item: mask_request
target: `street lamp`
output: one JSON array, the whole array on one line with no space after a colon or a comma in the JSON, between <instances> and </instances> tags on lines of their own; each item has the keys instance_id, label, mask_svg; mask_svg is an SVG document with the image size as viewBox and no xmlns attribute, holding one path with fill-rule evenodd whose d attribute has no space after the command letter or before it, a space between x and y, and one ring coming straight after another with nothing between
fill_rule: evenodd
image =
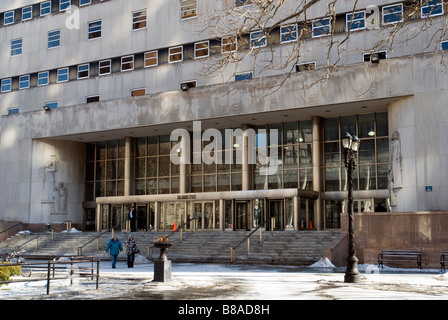
<instances>
[{"instance_id":1,"label":"street lamp","mask_svg":"<svg viewBox=\"0 0 448 320\"><path fill-rule=\"evenodd\" d=\"M342 143L344 154L345 165L347 169L348 193L348 200L349 238L347 263L347 267L345 275L345 283L355 283L360 281L360 275L358 269L358 260L356 256L354 238L354 225L353 202L353 171L356 167L356 162L360 141L355 135L352 136L346 131L342 138Z\"/></svg>"}]
</instances>

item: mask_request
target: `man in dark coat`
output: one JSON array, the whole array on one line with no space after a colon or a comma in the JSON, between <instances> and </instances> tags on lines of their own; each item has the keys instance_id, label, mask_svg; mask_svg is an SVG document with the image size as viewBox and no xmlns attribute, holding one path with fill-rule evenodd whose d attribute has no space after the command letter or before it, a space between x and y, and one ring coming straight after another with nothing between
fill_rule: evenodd
<instances>
[{"instance_id":1,"label":"man in dark coat","mask_svg":"<svg viewBox=\"0 0 448 320\"><path fill-rule=\"evenodd\" d=\"M137 217L135 208L133 207L135 206L131 206L131 208L129 212L129 216L131 232L135 232L136 230L136 221Z\"/></svg>"}]
</instances>

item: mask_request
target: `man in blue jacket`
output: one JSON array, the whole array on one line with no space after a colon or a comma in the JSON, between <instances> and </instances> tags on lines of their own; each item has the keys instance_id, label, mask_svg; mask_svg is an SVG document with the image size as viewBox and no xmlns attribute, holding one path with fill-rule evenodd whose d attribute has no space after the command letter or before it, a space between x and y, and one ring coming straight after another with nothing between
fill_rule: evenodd
<instances>
[{"instance_id":1,"label":"man in blue jacket","mask_svg":"<svg viewBox=\"0 0 448 320\"><path fill-rule=\"evenodd\" d=\"M111 258L112 268L116 268L115 267L120 250L121 251L123 251L123 247L121 241L115 236L111 239L110 239L108 243L106 248L106 252L108 252L110 251Z\"/></svg>"}]
</instances>

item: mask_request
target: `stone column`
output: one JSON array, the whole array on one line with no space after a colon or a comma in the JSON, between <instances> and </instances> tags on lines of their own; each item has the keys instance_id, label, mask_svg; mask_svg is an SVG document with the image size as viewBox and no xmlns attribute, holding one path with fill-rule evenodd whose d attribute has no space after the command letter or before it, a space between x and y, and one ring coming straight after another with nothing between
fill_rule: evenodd
<instances>
[{"instance_id":1,"label":"stone column","mask_svg":"<svg viewBox=\"0 0 448 320\"><path fill-rule=\"evenodd\" d=\"M135 180L134 159L135 139L131 137L125 137L125 148L124 171L124 196L135 195Z\"/></svg>"},{"instance_id":2,"label":"stone column","mask_svg":"<svg viewBox=\"0 0 448 320\"><path fill-rule=\"evenodd\" d=\"M251 152L248 147L253 147L249 141L249 139L252 137L245 132L252 127L248 124L243 124L242 127L243 134L242 141L242 190L244 191L253 189L252 180L253 182L252 175L252 164L249 164L249 152Z\"/></svg>"},{"instance_id":3,"label":"stone column","mask_svg":"<svg viewBox=\"0 0 448 320\"><path fill-rule=\"evenodd\" d=\"M319 192L319 196L314 203L314 225L317 230L321 230L322 228L323 215L322 204L322 177L321 173L322 145L322 118L314 116L316 117L312 117L312 150L313 172L313 190Z\"/></svg>"}]
</instances>

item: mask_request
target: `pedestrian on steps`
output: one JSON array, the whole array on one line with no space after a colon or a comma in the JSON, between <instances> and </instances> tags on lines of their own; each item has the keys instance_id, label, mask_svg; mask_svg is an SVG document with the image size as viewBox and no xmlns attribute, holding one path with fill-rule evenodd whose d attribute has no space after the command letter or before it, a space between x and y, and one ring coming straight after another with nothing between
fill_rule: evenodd
<instances>
[{"instance_id":1,"label":"pedestrian on steps","mask_svg":"<svg viewBox=\"0 0 448 320\"><path fill-rule=\"evenodd\" d=\"M115 268L118 256L121 251L123 251L123 247L121 241L115 236L111 239L110 239L108 243L106 248L106 252L110 252L112 268Z\"/></svg>"},{"instance_id":2,"label":"pedestrian on steps","mask_svg":"<svg viewBox=\"0 0 448 320\"><path fill-rule=\"evenodd\" d=\"M128 268L134 268L135 254L140 252L138 248L132 235L130 235L128 236L128 240L126 243L126 248L127 258Z\"/></svg>"}]
</instances>

